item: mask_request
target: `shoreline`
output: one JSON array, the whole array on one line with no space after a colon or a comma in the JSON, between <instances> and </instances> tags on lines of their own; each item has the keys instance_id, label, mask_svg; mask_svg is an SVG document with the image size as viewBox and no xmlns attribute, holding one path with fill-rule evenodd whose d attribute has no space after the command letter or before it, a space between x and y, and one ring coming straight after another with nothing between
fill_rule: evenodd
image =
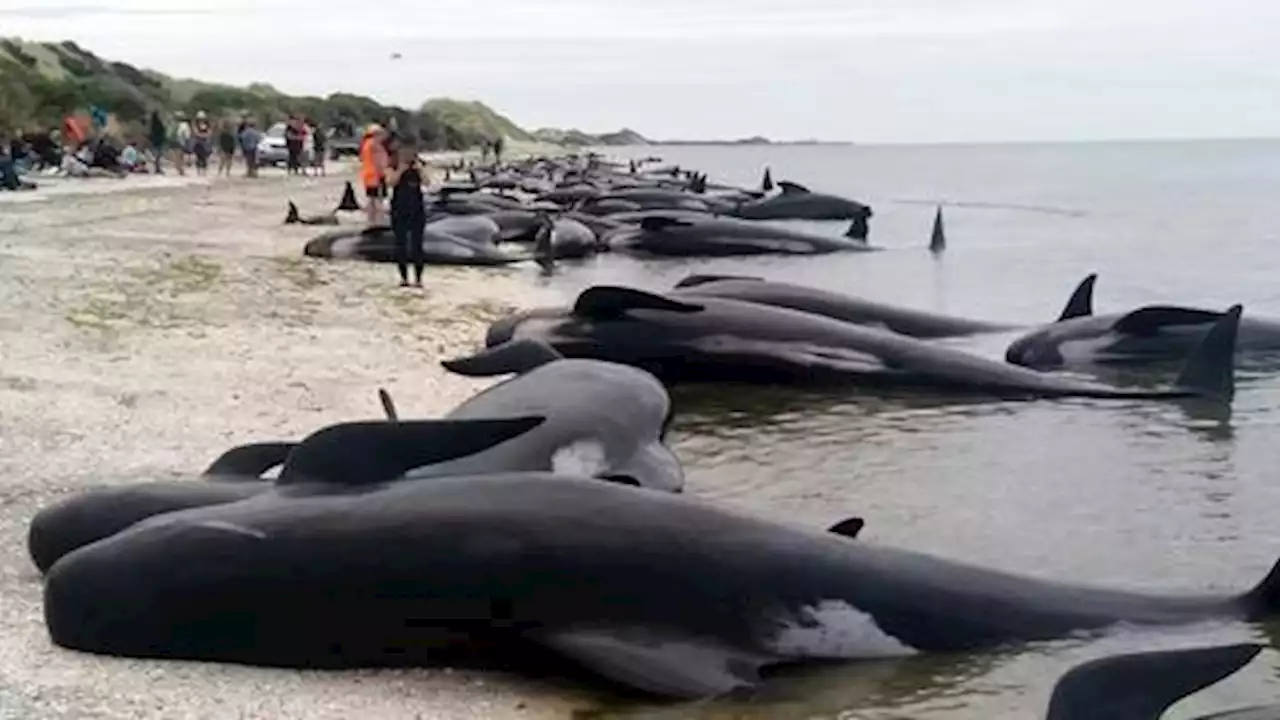
<instances>
[{"instance_id":1,"label":"shoreline","mask_svg":"<svg viewBox=\"0 0 1280 720\"><path fill-rule=\"evenodd\" d=\"M286 199L305 209L334 208L352 171L331 163L328 178L286 178L269 170L258 180L214 179L165 187L136 186L97 192L92 186L115 180L83 180L85 193L32 191L44 200L0 205L0 432L0 474L7 486L0 508L0 579L0 717L151 719L194 718L563 718L586 701L564 690L491 673L432 670L321 673L95 657L54 648L42 623L40 579L26 554L26 524L38 509L82 488L197 473L229 446L244 442L299 438L329 423L381 417L376 388L386 387L404 414L427 418L444 413L491 382L448 374L438 360L471 351L492 319L535 300L528 269L428 268L425 292L399 289L392 266L355 262L328 262L302 258L303 243L324 228L282 225ZM343 223L361 223L362 216L353 212Z\"/></svg>"}]
</instances>

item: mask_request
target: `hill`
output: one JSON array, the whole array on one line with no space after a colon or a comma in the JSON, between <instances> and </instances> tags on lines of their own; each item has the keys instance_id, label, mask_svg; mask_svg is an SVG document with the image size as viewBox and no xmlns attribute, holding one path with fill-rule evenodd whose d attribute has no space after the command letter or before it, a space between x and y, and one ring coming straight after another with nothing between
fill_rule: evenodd
<instances>
[{"instance_id":1,"label":"hill","mask_svg":"<svg viewBox=\"0 0 1280 720\"><path fill-rule=\"evenodd\" d=\"M203 110L217 116L232 116L245 111L252 113L263 127L298 112L322 124L359 126L376 121L416 135L429 149L466 149L502 136L517 142L548 142L547 137L562 137L552 143L574 145L642 144L648 141L630 129L595 137L579 131L544 130L534 134L481 102L441 98L429 100L416 110L381 103L371 97L337 92L324 97L290 95L264 83L241 87L173 77L125 63L105 60L71 42L40 43L11 38L0 42L0 131L57 127L64 115L85 111L92 104L106 109L128 131L139 131L153 109L166 113Z\"/></svg>"}]
</instances>

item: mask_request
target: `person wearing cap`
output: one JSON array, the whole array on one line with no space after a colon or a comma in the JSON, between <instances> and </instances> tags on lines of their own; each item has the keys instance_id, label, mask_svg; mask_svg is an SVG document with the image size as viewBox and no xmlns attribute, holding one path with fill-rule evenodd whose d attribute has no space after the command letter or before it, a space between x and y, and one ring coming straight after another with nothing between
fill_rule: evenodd
<instances>
[{"instance_id":1,"label":"person wearing cap","mask_svg":"<svg viewBox=\"0 0 1280 720\"><path fill-rule=\"evenodd\" d=\"M376 123L368 125L360 146L361 177L368 200L367 204L368 222L370 226L378 225L382 216L382 200L386 195L385 177L388 164L388 155L383 141L386 134L380 125Z\"/></svg>"},{"instance_id":2,"label":"person wearing cap","mask_svg":"<svg viewBox=\"0 0 1280 720\"><path fill-rule=\"evenodd\" d=\"M196 118L192 128L192 151L195 157L196 174L203 177L207 172L208 160L213 151L213 127L205 112L201 110L196 113Z\"/></svg>"}]
</instances>

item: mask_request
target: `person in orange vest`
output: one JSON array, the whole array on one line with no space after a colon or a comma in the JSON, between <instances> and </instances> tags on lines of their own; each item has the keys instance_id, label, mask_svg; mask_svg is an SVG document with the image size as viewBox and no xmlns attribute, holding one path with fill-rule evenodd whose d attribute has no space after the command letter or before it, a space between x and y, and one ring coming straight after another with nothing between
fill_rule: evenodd
<instances>
[{"instance_id":1,"label":"person in orange vest","mask_svg":"<svg viewBox=\"0 0 1280 720\"><path fill-rule=\"evenodd\" d=\"M388 162L388 157L383 141L385 132L381 126L375 123L370 125L366 131L360 147L361 177L368 200L367 204L368 222L370 226L379 225L383 216L382 201L386 196L386 186L385 179Z\"/></svg>"}]
</instances>

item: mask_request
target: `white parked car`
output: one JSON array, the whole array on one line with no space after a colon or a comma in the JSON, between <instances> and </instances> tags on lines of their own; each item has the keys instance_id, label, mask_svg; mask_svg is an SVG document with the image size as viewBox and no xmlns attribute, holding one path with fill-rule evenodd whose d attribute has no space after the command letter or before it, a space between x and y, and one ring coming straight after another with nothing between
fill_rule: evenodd
<instances>
[{"instance_id":1,"label":"white parked car","mask_svg":"<svg viewBox=\"0 0 1280 720\"><path fill-rule=\"evenodd\" d=\"M273 125L266 131L258 145L257 154L257 161L259 166L274 165L283 165L287 163L288 155L285 137L286 124L281 122ZM301 160L302 166L310 166L313 158L313 148L309 135L307 140L304 144Z\"/></svg>"}]
</instances>

